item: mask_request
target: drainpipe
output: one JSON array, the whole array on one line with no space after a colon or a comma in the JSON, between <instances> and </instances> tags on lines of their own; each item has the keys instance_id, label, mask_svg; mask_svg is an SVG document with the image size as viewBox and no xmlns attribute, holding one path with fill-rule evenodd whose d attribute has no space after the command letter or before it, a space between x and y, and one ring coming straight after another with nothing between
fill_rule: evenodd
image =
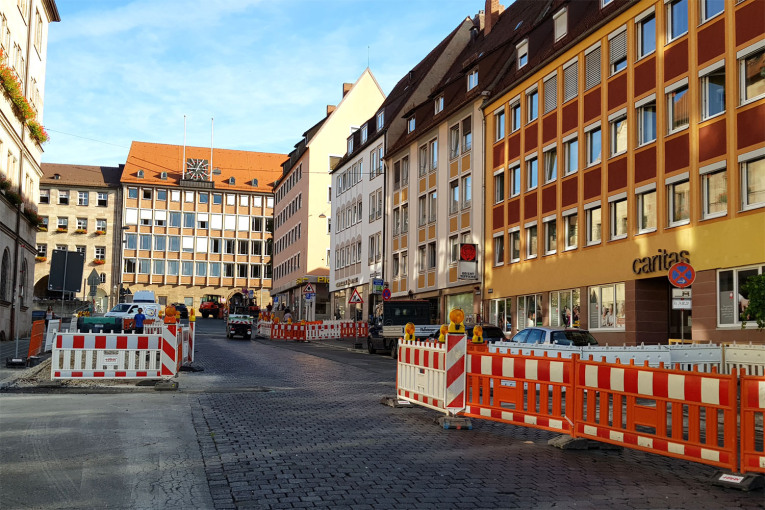
<instances>
[{"instance_id":1,"label":"drainpipe","mask_svg":"<svg viewBox=\"0 0 765 510\"><path fill-rule=\"evenodd\" d=\"M485 115L482 115L482 132L481 155L481 160L483 168L482 175L482 193L484 209L482 212L483 217L481 243L485 242L486 224L487 222L485 214L486 181L485 154L486 124ZM485 250L482 250L483 257L481 265L479 269L479 277L481 292L479 303L479 313L481 316L481 323L486 322L484 311L484 303L483 290L485 287L484 275L485 259Z\"/></svg>"}]
</instances>

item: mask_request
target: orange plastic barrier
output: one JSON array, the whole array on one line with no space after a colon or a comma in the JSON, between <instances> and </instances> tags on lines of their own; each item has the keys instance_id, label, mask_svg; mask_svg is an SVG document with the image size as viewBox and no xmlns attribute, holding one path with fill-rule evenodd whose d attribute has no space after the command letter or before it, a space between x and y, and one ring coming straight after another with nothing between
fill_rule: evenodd
<instances>
[{"instance_id":1,"label":"orange plastic barrier","mask_svg":"<svg viewBox=\"0 0 765 510\"><path fill-rule=\"evenodd\" d=\"M765 378L761 377L742 375L740 379L741 385L741 396L740 400L741 410L741 473L754 472L765 473L765 434L762 427L762 418L765 414ZM760 420L760 426L756 427L758 415Z\"/></svg>"},{"instance_id":2,"label":"orange plastic barrier","mask_svg":"<svg viewBox=\"0 0 765 510\"><path fill-rule=\"evenodd\" d=\"M466 392L466 415L478 418L572 434L572 422L566 418L566 396L571 395L572 383L572 363L570 359L490 353L486 344L472 344L468 344L468 358Z\"/></svg>"},{"instance_id":3,"label":"orange plastic barrier","mask_svg":"<svg viewBox=\"0 0 765 510\"><path fill-rule=\"evenodd\" d=\"M45 320L39 320L33 322L28 352L28 357L37 356L42 350L45 331Z\"/></svg>"},{"instance_id":4,"label":"orange plastic barrier","mask_svg":"<svg viewBox=\"0 0 765 510\"><path fill-rule=\"evenodd\" d=\"M574 368L574 398L569 401L569 413L574 415L575 435L631 448L734 470L737 466L737 373L728 375L616 364L577 359L576 354L572 360Z\"/></svg>"}]
</instances>

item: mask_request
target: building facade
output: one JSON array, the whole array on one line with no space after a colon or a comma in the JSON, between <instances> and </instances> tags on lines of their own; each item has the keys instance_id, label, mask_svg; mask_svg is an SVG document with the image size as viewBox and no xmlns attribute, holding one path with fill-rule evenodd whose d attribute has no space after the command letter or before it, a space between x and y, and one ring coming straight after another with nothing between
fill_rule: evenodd
<instances>
[{"instance_id":1,"label":"building facade","mask_svg":"<svg viewBox=\"0 0 765 510\"><path fill-rule=\"evenodd\" d=\"M122 226L121 285L134 294L137 290L152 290L160 303L183 303L198 310L202 300L210 297L228 304L243 303L245 299L253 299L260 307L271 300L272 267L273 197L270 184L279 174L279 165L287 155L242 151L133 142L121 179L123 191Z\"/></svg>"},{"instance_id":2,"label":"building facade","mask_svg":"<svg viewBox=\"0 0 765 510\"><path fill-rule=\"evenodd\" d=\"M0 285L0 340L29 335L31 322L36 227L38 223L37 209L38 187L41 175L40 162L47 135L42 127L49 24L61 20L54 0L3 1L0 5L0 157Z\"/></svg>"},{"instance_id":3,"label":"building facade","mask_svg":"<svg viewBox=\"0 0 765 510\"><path fill-rule=\"evenodd\" d=\"M57 164L42 163L43 177L40 181L39 200L39 213L42 219L42 226L37 234L34 274L34 296L41 308L51 305L58 314L56 301L62 298L61 291L48 291L48 282L51 269L51 257L54 250L78 251L85 255L84 260L82 291L74 297L81 303L89 303L96 313L109 311L118 301L121 234L122 189L120 183L122 168ZM100 277L95 296L90 296L90 286L85 282L94 269ZM66 311L74 311L69 306Z\"/></svg>"},{"instance_id":4,"label":"building facade","mask_svg":"<svg viewBox=\"0 0 765 510\"><path fill-rule=\"evenodd\" d=\"M339 105L328 105L326 116L304 133L301 139L282 166L282 175L273 183L276 202L274 213L275 226L274 241L274 293L279 307L289 307L295 319L319 320L331 318L329 290L329 269L331 262L330 235L332 231L332 208L333 194L330 172L347 151L346 139L352 131L359 128L363 122L374 114L385 96L370 71L366 69L354 84L343 83L343 95Z\"/></svg>"},{"instance_id":5,"label":"building facade","mask_svg":"<svg viewBox=\"0 0 765 510\"><path fill-rule=\"evenodd\" d=\"M754 0L715 2L695 0L647 0L636 2L594 0L590 2L555 2L545 15L520 2L510 5L498 23L527 26L510 37L518 56L484 108L486 123L487 230L483 240L487 250L483 296L489 308L489 318L512 334L530 325L575 326L590 329L601 343L665 343L672 337L715 342L762 340L752 329L742 330L746 278L765 269L765 2ZM693 305L686 311L673 307L673 287L668 278L670 266L679 261L695 268L695 280L687 294Z\"/></svg>"}]
</instances>

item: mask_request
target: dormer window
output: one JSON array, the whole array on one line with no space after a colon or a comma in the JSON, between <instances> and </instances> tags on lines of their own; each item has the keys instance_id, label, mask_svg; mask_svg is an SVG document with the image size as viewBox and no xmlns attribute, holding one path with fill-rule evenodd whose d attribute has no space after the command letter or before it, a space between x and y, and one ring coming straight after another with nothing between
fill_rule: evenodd
<instances>
[{"instance_id":1,"label":"dormer window","mask_svg":"<svg viewBox=\"0 0 765 510\"><path fill-rule=\"evenodd\" d=\"M144 171L142 170L138 170L137 174L137 178L144 178Z\"/></svg>"},{"instance_id":2,"label":"dormer window","mask_svg":"<svg viewBox=\"0 0 765 510\"><path fill-rule=\"evenodd\" d=\"M444 96L442 95L435 99L435 105L434 103L435 110L435 114L437 114L444 110Z\"/></svg>"},{"instance_id":3,"label":"dormer window","mask_svg":"<svg viewBox=\"0 0 765 510\"><path fill-rule=\"evenodd\" d=\"M167 172L162 171L160 175L160 179L165 180L167 180L168 176Z\"/></svg>"},{"instance_id":4,"label":"dormer window","mask_svg":"<svg viewBox=\"0 0 765 510\"><path fill-rule=\"evenodd\" d=\"M555 35L555 40L556 42L566 36L567 32L567 8L564 7L557 12L553 17L554 21Z\"/></svg>"},{"instance_id":5,"label":"dormer window","mask_svg":"<svg viewBox=\"0 0 765 510\"><path fill-rule=\"evenodd\" d=\"M519 44L516 47L518 66L519 69L525 66L528 62L528 40L524 40Z\"/></svg>"},{"instance_id":6,"label":"dormer window","mask_svg":"<svg viewBox=\"0 0 765 510\"><path fill-rule=\"evenodd\" d=\"M258 179L252 179L251 184L252 186L257 187L258 185Z\"/></svg>"},{"instance_id":7,"label":"dormer window","mask_svg":"<svg viewBox=\"0 0 765 510\"><path fill-rule=\"evenodd\" d=\"M228 181L229 185L235 185L236 183L236 181L234 177L230 177Z\"/></svg>"},{"instance_id":8,"label":"dormer window","mask_svg":"<svg viewBox=\"0 0 765 510\"><path fill-rule=\"evenodd\" d=\"M415 129L415 118L416 117L412 116L407 120L407 131L408 133L412 133Z\"/></svg>"},{"instance_id":9,"label":"dormer window","mask_svg":"<svg viewBox=\"0 0 765 510\"><path fill-rule=\"evenodd\" d=\"M478 83L478 69L473 69L467 76L467 89L468 91L473 89L473 88L477 87Z\"/></svg>"},{"instance_id":10,"label":"dormer window","mask_svg":"<svg viewBox=\"0 0 765 510\"><path fill-rule=\"evenodd\" d=\"M352 136L347 139L347 153L350 154L353 152L353 138Z\"/></svg>"},{"instance_id":11,"label":"dormer window","mask_svg":"<svg viewBox=\"0 0 765 510\"><path fill-rule=\"evenodd\" d=\"M376 118L376 128L378 131L381 130L384 125L384 111L381 111L377 113Z\"/></svg>"},{"instance_id":12,"label":"dormer window","mask_svg":"<svg viewBox=\"0 0 765 510\"><path fill-rule=\"evenodd\" d=\"M366 142L368 137L368 126L365 124L361 129L361 141L360 143L362 144Z\"/></svg>"}]
</instances>

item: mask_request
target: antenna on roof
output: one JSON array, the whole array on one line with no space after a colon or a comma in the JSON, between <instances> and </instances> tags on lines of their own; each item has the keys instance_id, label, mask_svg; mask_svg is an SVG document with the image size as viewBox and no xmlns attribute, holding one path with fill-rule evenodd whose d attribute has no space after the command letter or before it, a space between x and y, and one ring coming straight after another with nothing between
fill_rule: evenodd
<instances>
[{"instance_id":1,"label":"antenna on roof","mask_svg":"<svg viewBox=\"0 0 765 510\"><path fill-rule=\"evenodd\" d=\"M211 145L210 168L213 168L213 149L214 129L214 117L211 117ZM212 176L210 174L209 180L212 180Z\"/></svg>"},{"instance_id":2,"label":"antenna on roof","mask_svg":"<svg viewBox=\"0 0 765 510\"><path fill-rule=\"evenodd\" d=\"M181 175L184 175L184 168L186 157L186 116L184 113L184 132L183 153L183 158L181 163L182 165L181 171Z\"/></svg>"}]
</instances>

